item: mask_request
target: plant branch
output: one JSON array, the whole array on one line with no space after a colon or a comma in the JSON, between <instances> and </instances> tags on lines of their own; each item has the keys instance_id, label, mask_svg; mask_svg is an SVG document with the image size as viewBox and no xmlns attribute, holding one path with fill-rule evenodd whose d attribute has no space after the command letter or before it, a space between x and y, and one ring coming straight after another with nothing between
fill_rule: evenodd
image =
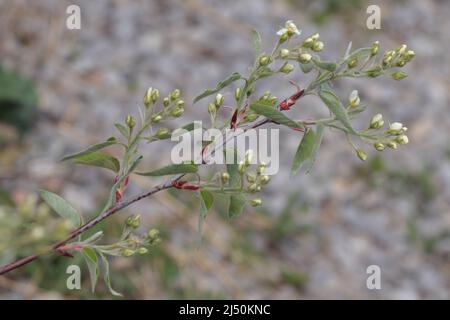
<instances>
[{"instance_id":1,"label":"plant branch","mask_svg":"<svg viewBox=\"0 0 450 320\"><path fill-rule=\"evenodd\" d=\"M128 206L163 190L173 187L173 183L182 178L185 174L180 174L172 177L163 183L158 185L143 193L130 199L119 202L93 219L71 232L68 237L51 245L47 251L43 253L37 253L20 259L11 263L6 264L0 267L0 275L3 275L13 270L21 267L37 259L41 256L48 253L57 252L58 249L81 234L85 232L112 215ZM260 127L268 123L273 123L269 118L262 118L250 124L243 128L243 132ZM210 155L225 145L227 141L224 141L223 145L216 148L210 151Z\"/></svg>"}]
</instances>

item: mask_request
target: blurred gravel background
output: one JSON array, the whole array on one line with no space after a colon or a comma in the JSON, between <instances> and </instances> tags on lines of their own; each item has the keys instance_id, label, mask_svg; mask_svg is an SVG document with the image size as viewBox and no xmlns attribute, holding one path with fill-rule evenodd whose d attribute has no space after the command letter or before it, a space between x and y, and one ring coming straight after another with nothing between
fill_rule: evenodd
<instances>
[{"instance_id":1,"label":"blurred gravel background","mask_svg":"<svg viewBox=\"0 0 450 320\"><path fill-rule=\"evenodd\" d=\"M113 123L136 109L147 86L158 87L164 95L176 87L182 88L186 102L207 87L211 87L233 71L244 73L252 61L250 30L254 27L261 33L265 49L270 50L279 27L288 19L294 20L305 35L318 31L325 42L324 56L331 59L342 56L350 40L355 47L366 46L379 39L383 50L405 43L416 51L416 58L405 69L411 76L400 82L384 78L357 81L345 80L335 84L338 93L344 100L353 89L359 90L362 100L371 107L358 125L364 127L371 115L380 112L388 119L405 123L409 128L410 144L396 152L370 153L368 162L361 164L338 132L328 131L313 173L289 179L290 163L299 138L285 131L281 133L282 170L267 187L264 210L248 209L240 218L231 222L214 212L208 217L203 246L197 247L197 209L182 195L165 193L130 207L130 212L142 212L146 226L158 225L166 232L157 258L133 262L128 259L114 261L113 272L118 287L136 298L226 298L249 299L348 298L389 299L450 298L450 175L449 56L450 6L447 1L295 1L215 1L197 0L133 1L129 0L67 1L45 0L40 1L0 0L0 63L36 82L39 99L39 112L33 122L33 127L21 142L12 134L0 151L0 185L19 200L41 187L59 192L89 216L104 198L113 176L102 171L58 162L61 156L114 134ZM55 298L84 297L79 293L54 289L53 280L59 287L66 280L44 279L45 285L12 275L0 279L0 298ZM264 82L261 91L269 89L279 98L293 92L288 79L304 84L306 79L298 73ZM144 168L159 165L169 160L169 144L157 143L147 148ZM72 32L65 27L67 4L81 5L82 30ZM368 4L379 4L382 12L382 30L374 31L365 28ZM382 273L382 290L366 289L366 267L372 264L380 265ZM317 100L307 97L297 108L298 114L317 115L324 112ZM205 103L187 107L185 119L207 119ZM136 192L156 182L136 177L129 192ZM38 270L41 262L35 262L32 267ZM84 287L88 291L87 272ZM227 97L231 101L231 88Z\"/></svg>"}]
</instances>

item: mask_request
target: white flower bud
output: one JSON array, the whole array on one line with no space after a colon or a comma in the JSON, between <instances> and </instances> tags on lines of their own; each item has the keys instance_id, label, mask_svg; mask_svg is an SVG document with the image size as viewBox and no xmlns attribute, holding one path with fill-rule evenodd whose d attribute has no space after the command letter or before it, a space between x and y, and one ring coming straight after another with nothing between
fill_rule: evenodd
<instances>
[{"instance_id":1,"label":"white flower bud","mask_svg":"<svg viewBox=\"0 0 450 320\"><path fill-rule=\"evenodd\" d=\"M375 117L374 115L370 121L370 128L373 129L377 129L381 127L384 123L383 118L381 114L376 114Z\"/></svg>"},{"instance_id":2,"label":"white flower bud","mask_svg":"<svg viewBox=\"0 0 450 320\"><path fill-rule=\"evenodd\" d=\"M349 98L350 107L354 108L355 107L359 106L360 102L360 98L359 97L358 92L357 90L353 90L350 95Z\"/></svg>"},{"instance_id":3,"label":"white flower bud","mask_svg":"<svg viewBox=\"0 0 450 320\"><path fill-rule=\"evenodd\" d=\"M397 132L401 130L402 130L403 126L403 124L399 122L395 122L391 124L390 123L389 129L390 131Z\"/></svg>"},{"instance_id":4,"label":"white flower bud","mask_svg":"<svg viewBox=\"0 0 450 320\"><path fill-rule=\"evenodd\" d=\"M398 136L396 140L396 142L400 144L400 145L404 145L408 144L409 140L407 136L408 135L401 134L403 135Z\"/></svg>"},{"instance_id":5,"label":"white flower bud","mask_svg":"<svg viewBox=\"0 0 450 320\"><path fill-rule=\"evenodd\" d=\"M288 57L290 52L288 49L281 49L280 52L280 57L283 58L283 59Z\"/></svg>"}]
</instances>

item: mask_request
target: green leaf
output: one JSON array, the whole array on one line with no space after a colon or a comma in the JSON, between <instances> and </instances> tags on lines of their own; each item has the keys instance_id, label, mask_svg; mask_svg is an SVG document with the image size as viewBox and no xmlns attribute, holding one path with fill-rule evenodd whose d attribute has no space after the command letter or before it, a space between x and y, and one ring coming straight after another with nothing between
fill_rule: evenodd
<instances>
[{"instance_id":1,"label":"green leaf","mask_svg":"<svg viewBox=\"0 0 450 320\"><path fill-rule=\"evenodd\" d=\"M256 114L262 115L276 123L290 127L299 129L304 128L300 124L294 121L287 117L281 112L277 110L267 103L260 101L255 102L251 103L250 107Z\"/></svg>"},{"instance_id":2,"label":"green leaf","mask_svg":"<svg viewBox=\"0 0 450 320\"><path fill-rule=\"evenodd\" d=\"M129 127L127 127L119 123L116 123L115 126L120 133L126 138L128 139L130 134L130 132Z\"/></svg>"},{"instance_id":3,"label":"green leaf","mask_svg":"<svg viewBox=\"0 0 450 320\"><path fill-rule=\"evenodd\" d=\"M256 78L259 79L263 78L268 77L274 74L274 71L268 67L266 66L262 67L260 67L256 75Z\"/></svg>"},{"instance_id":4,"label":"green leaf","mask_svg":"<svg viewBox=\"0 0 450 320\"><path fill-rule=\"evenodd\" d=\"M97 255L94 249L90 247L84 247L82 251L82 254L85 260L88 267L88 269L91 281L91 288L92 292L95 292L96 285L98 280L99 273L98 260Z\"/></svg>"},{"instance_id":5,"label":"green leaf","mask_svg":"<svg viewBox=\"0 0 450 320\"><path fill-rule=\"evenodd\" d=\"M104 142L96 144L93 145L82 151L64 157L61 161L65 161L70 160L76 158L80 156L83 156L102 149L109 146L114 145L119 143L117 139L114 137L110 137L109 139Z\"/></svg>"},{"instance_id":6,"label":"green leaf","mask_svg":"<svg viewBox=\"0 0 450 320\"><path fill-rule=\"evenodd\" d=\"M313 61L316 66L320 68L328 71L333 72L336 70L337 65L335 62L329 61L321 61L320 59L314 58L313 57Z\"/></svg>"},{"instance_id":7,"label":"green leaf","mask_svg":"<svg viewBox=\"0 0 450 320\"><path fill-rule=\"evenodd\" d=\"M325 129L325 126L321 123L316 124L316 128L314 136L314 142L312 154L306 166L305 171L307 173L309 173L312 168L313 167L319 150L321 145Z\"/></svg>"},{"instance_id":8,"label":"green leaf","mask_svg":"<svg viewBox=\"0 0 450 320\"><path fill-rule=\"evenodd\" d=\"M346 64L351 60L355 58L356 58L360 61L367 57L371 55L371 52L372 48L370 47L364 47L366 48L361 48L356 50L350 54L346 56L344 60L340 63L343 64L341 65Z\"/></svg>"},{"instance_id":9,"label":"green leaf","mask_svg":"<svg viewBox=\"0 0 450 320\"><path fill-rule=\"evenodd\" d=\"M104 255L105 254L100 254L100 255L102 259L102 264L104 268L104 280L111 294L115 296L123 297L123 295L112 288L110 278L110 272L109 263L107 259Z\"/></svg>"},{"instance_id":10,"label":"green leaf","mask_svg":"<svg viewBox=\"0 0 450 320\"><path fill-rule=\"evenodd\" d=\"M314 143L315 135L312 129L308 128L305 132L301 141L298 147L294 157L291 169L291 176L293 176L297 173L301 166L305 161L309 160L313 153L314 147Z\"/></svg>"},{"instance_id":11,"label":"green leaf","mask_svg":"<svg viewBox=\"0 0 450 320\"><path fill-rule=\"evenodd\" d=\"M128 172L129 173L133 172L140 163L142 161L143 157L141 154L140 156L139 156L134 160L129 169Z\"/></svg>"},{"instance_id":12,"label":"green leaf","mask_svg":"<svg viewBox=\"0 0 450 320\"><path fill-rule=\"evenodd\" d=\"M256 60L258 59L261 53L261 37L257 30L253 29L252 32L252 42L254 51L255 59Z\"/></svg>"},{"instance_id":13,"label":"green leaf","mask_svg":"<svg viewBox=\"0 0 450 320\"><path fill-rule=\"evenodd\" d=\"M198 170L198 166L195 164L177 164L173 165L169 165L153 171L141 173L136 173L143 176L158 176L171 175L189 173L196 173Z\"/></svg>"},{"instance_id":14,"label":"green leaf","mask_svg":"<svg viewBox=\"0 0 450 320\"><path fill-rule=\"evenodd\" d=\"M90 152L92 153L81 155L76 157L71 160L74 164L78 164L92 166L100 167L112 170L112 171L117 173L120 169L120 162L114 157L98 152Z\"/></svg>"},{"instance_id":15,"label":"green leaf","mask_svg":"<svg viewBox=\"0 0 450 320\"><path fill-rule=\"evenodd\" d=\"M200 192L202 200L205 205L206 209L209 210L212 206L214 202L214 197L212 193L205 189L204 190L200 190L202 191Z\"/></svg>"},{"instance_id":16,"label":"green leaf","mask_svg":"<svg viewBox=\"0 0 450 320\"><path fill-rule=\"evenodd\" d=\"M201 240L201 236L203 232L203 229L204 221L206 217L208 211L212 206L214 202L214 197L212 193L207 190L201 190L200 193L200 212L199 216L198 227L200 238Z\"/></svg>"},{"instance_id":17,"label":"green leaf","mask_svg":"<svg viewBox=\"0 0 450 320\"><path fill-rule=\"evenodd\" d=\"M232 163L226 163L227 171L230 177L229 180L229 186L231 187L235 187L240 186L241 182L241 175L238 170L238 155L236 150L234 149L224 149L224 155L225 159L227 159L227 155L226 157L227 152L232 152L233 154L233 159Z\"/></svg>"},{"instance_id":18,"label":"green leaf","mask_svg":"<svg viewBox=\"0 0 450 320\"><path fill-rule=\"evenodd\" d=\"M79 226L82 224L82 220L81 216L77 210L68 202L64 199L56 194L49 191L44 190L40 190L39 192L42 199L57 213L62 217L71 221L75 226Z\"/></svg>"},{"instance_id":19,"label":"green leaf","mask_svg":"<svg viewBox=\"0 0 450 320\"><path fill-rule=\"evenodd\" d=\"M245 197L242 195L231 195L230 198L228 214L230 218L232 218L240 215L242 212L246 202Z\"/></svg>"},{"instance_id":20,"label":"green leaf","mask_svg":"<svg viewBox=\"0 0 450 320\"><path fill-rule=\"evenodd\" d=\"M194 100L194 104L195 103L202 99L206 97L214 94L218 92L233 82L243 78L241 76L239 73L236 72L234 73L224 80L218 83L215 89L209 89L205 90L202 94L198 95Z\"/></svg>"},{"instance_id":21,"label":"green leaf","mask_svg":"<svg viewBox=\"0 0 450 320\"><path fill-rule=\"evenodd\" d=\"M314 69L314 64L311 62L309 62L304 64L300 63L299 64L301 69L303 73L307 74L308 73L313 69Z\"/></svg>"},{"instance_id":22,"label":"green leaf","mask_svg":"<svg viewBox=\"0 0 450 320\"><path fill-rule=\"evenodd\" d=\"M352 127L346 110L342 104L337 96L330 90L319 90L319 96L324 103L335 116L337 120L339 120L347 130L351 133L356 134L355 130Z\"/></svg>"}]
</instances>

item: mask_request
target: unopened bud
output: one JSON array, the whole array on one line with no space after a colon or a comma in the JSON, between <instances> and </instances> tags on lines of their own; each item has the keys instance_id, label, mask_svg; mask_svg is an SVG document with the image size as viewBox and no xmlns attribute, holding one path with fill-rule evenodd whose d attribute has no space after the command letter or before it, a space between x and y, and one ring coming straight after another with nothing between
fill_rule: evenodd
<instances>
[{"instance_id":1,"label":"unopened bud","mask_svg":"<svg viewBox=\"0 0 450 320\"><path fill-rule=\"evenodd\" d=\"M160 115L155 115L151 117L151 121L155 123L156 123L162 120L162 116Z\"/></svg>"},{"instance_id":2,"label":"unopened bud","mask_svg":"<svg viewBox=\"0 0 450 320\"><path fill-rule=\"evenodd\" d=\"M304 53L300 54L298 59L300 63L304 64L310 62L312 58L313 57L309 54L307 53Z\"/></svg>"},{"instance_id":3,"label":"unopened bud","mask_svg":"<svg viewBox=\"0 0 450 320\"><path fill-rule=\"evenodd\" d=\"M289 36L287 32L282 34L281 33L279 40L281 43L286 42L284 41L288 40Z\"/></svg>"},{"instance_id":4,"label":"unopened bud","mask_svg":"<svg viewBox=\"0 0 450 320\"><path fill-rule=\"evenodd\" d=\"M148 107L149 107L152 102L152 93L153 89L151 87L149 88L148 88L144 96L144 100L143 101L145 106Z\"/></svg>"},{"instance_id":5,"label":"unopened bud","mask_svg":"<svg viewBox=\"0 0 450 320\"><path fill-rule=\"evenodd\" d=\"M415 52L413 50L409 50L404 54L404 58L406 62L407 62L411 61L414 57L415 56Z\"/></svg>"},{"instance_id":6,"label":"unopened bud","mask_svg":"<svg viewBox=\"0 0 450 320\"><path fill-rule=\"evenodd\" d=\"M254 183L252 184L248 187L248 191L253 193L254 192L258 191L257 190L258 185Z\"/></svg>"},{"instance_id":7,"label":"unopened bud","mask_svg":"<svg viewBox=\"0 0 450 320\"><path fill-rule=\"evenodd\" d=\"M397 135L402 133L403 125L403 124L399 122L395 122L391 124L390 125L388 131L389 134Z\"/></svg>"},{"instance_id":8,"label":"unopened bud","mask_svg":"<svg viewBox=\"0 0 450 320\"><path fill-rule=\"evenodd\" d=\"M371 49L371 56L375 56L378 53L379 49L379 41L375 41L372 46Z\"/></svg>"},{"instance_id":9,"label":"unopened bud","mask_svg":"<svg viewBox=\"0 0 450 320\"><path fill-rule=\"evenodd\" d=\"M181 116L184 112L184 108L180 107L177 107L173 109L172 108L171 115L172 116L176 118Z\"/></svg>"},{"instance_id":10,"label":"unopened bud","mask_svg":"<svg viewBox=\"0 0 450 320\"><path fill-rule=\"evenodd\" d=\"M322 51L323 47L324 47L324 43L321 41L317 41L313 43L312 49L313 51L318 52Z\"/></svg>"},{"instance_id":11,"label":"unopened bud","mask_svg":"<svg viewBox=\"0 0 450 320\"><path fill-rule=\"evenodd\" d=\"M263 185L267 184L270 180L270 176L266 175L262 175L264 176L261 176L260 180Z\"/></svg>"},{"instance_id":12,"label":"unopened bud","mask_svg":"<svg viewBox=\"0 0 450 320\"><path fill-rule=\"evenodd\" d=\"M151 99L152 103L154 103L159 99L160 95L159 91L158 89L154 89L151 94Z\"/></svg>"},{"instance_id":13,"label":"unopened bud","mask_svg":"<svg viewBox=\"0 0 450 320\"><path fill-rule=\"evenodd\" d=\"M376 114L375 117L374 115L370 121L370 129L376 129L380 128L384 125L384 121L382 115L380 114Z\"/></svg>"},{"instance_id":14,"label":"unopened bud","mask_svg":"<svg viewBox=\"0 0 450 320\"><path fill-rule=\"evenodd\" d=\"M255 199L250 200L250 204L255 207L257 206L261 206L262 204L262 200L259 198Z\"/></svg>"},{"instance_id":15,"label":"unopened bud","mask_svg":"<svg viewBox=\"0 0 450 320\"><path fill-rule=\"evenodd\" d=\"M347 66L348 64L348 68L350 68L350 69L355 67L357 65L358 61L358 60L356 57L352 59L348 62Z\"/></svg>"},{"instance_id":16,"label":"unopened bud","mask_svg":"<svg viewBox=\"0 0 450 320\"><path fill-rule=\"evenodd\" d=\"M294 70L294 66L291 64L286 64L282 66L279 71L283 73L287 74L293 71Z\"/></svg>"},{"instance_id":17,"label":"unopened bud","mask_svg":"<svg viewBox=\"0 0 450 320\"><path fill-rule=\"evenodd\" d=\"M125 122L127 126L131 129L135 128L136 122L133 116L129 115L127 115L125 119Z\"/></svg>"},{"instance_id":18,"label":"unopened bud","mask_svg":"<svg viewBox=\"0 0 450 320\"><path fill-rule=\"evenodd\" d=\"M246 171L245 170L246 167L243 161L240 161L238 165L238 171L241 175L242 174Z\"/></svg>"},{"instance_id":19,"label":"unopened bud","mask_svg":"<svg viewBox=\"0 0 450 320\"><path fill-rule=\"evenodd\" d=\"M164 139L169 137L170 135L170 131L166 128L160 128L156 131L155 136L159 139Z\"/></svg>"},{"instance_id":20,"label":"unopened bud","mask_svg":"<svg viewBox=\"0 0 450 320\"><path fill-rule=\"evenodd\" d=\"M149 239L151 240L155 240L155 239L159 238L159 234L160 234L159 230L155 229L151 229L150 231L149 229L148 235L147 233Z\"/></svg>"},{"instance_id":21,"label":"unopened bud","mask_svg":"<svg viewBox=\"0 0 450 320\"><path fill-rule=\"evenodd\" d=\"M239 101L241 96L241 88L236 88L235 91L235 97L236 101Z\"/></svg>"},{"instance_id":22,"label":"unopened bud","mask_svg":"<svg viewBox=\"0 0 450 320\"><path fill-rule=\"evenodd\" d=\"M163 100L163 105L164 107L168 107L170 105L170 101L169 97L165 97Z\"/></svg>"},{"instance_id":23,"label":"unopened bud","mask_svg":"<svg viewBox=\"0 0 450 320\"><path fill-rule=\"evenodd\" d=\"M366 161L367 159L367 155L365 151L361 149L357 149L356 151L357 155L362 161Z\"/></svg>"},{"instance_id":24,"label":"unopened bud","mask_svg":"<svg viewBox=\"0 0 450 320\"><path fill-rule=\"evenodd\" d=\"M383 143L377 142L375 143L374 144L374 148L378 151L383 151L385 149L385 145Z\"/></svg>"},{"instance_id":25,"label":"unopened bud","mask_svg":"<svg viewBox=\"0 0 450 320\"><path fill-rule=\"evenodd\" d=\"M121 254L123 255L121 256L128 257L133 256L135 253L135 251L130 249L125 249L123 250L122 250Z\"/></svg>"},{"instance_id":26,"label":"unopened bud","mask_svg":"<svg viewBox=\"0 0 450 320\"><path fill-rule=\"evenodd\" d=\"M221 175L221 180L222 184L224 184L228 183L230 176L228 172L223 172Z\"/></svg>"},{"instance_id":27,"label":"unopened bud","mask_svg":"<svg viewBox=\"0 0 450 320\"><path fill-rule=\"evenodd\" d=\"M176 107L183 108L185 104L184 100L178 100L176 103Z\"/></svg>"},{"instance_id":28,"label":"unopened bud","mask_svg":"<svg viewBox=\"0 0 450 320\"><path fill-rule=\"evenodd\" d=\"M391 141L387 143L387 146L390 148L395 150L395 148L396 150L398 146L396 142Z\"/></svg>"},{"instance_id":29,"label":"unopened bud","mask_svg":"<svg viewBox=\"0 0 450 320\"><path fill-rule=\"evenodd\" d=\"M400 71L398 71L393 73L392 72L391 77L396 80L401 80L407 77L407 73Z\"/></svg>"},{"instance_id":30,"label":"unopened bud","mask_svg":"<svg viewBox=\"0 0 450 320\"><path fill-rule=\"evenodd\" d=\"M401 145L405 145L409 143L409 139L408 139L407 135L401 134L403 135L401 135L396 138L396 142L400 144Z\"/></svg>"},{"instance_id":31,"label":"unopened bud","mask_svg":"<svg viewBox=\"0 0 450 320\"><path fill-rule=\"evenodd\" d=\"M218 93L215 98L215 104L216 108L219 108L224 102L224 96L222 94Z\"/></svg>"},{"instance_id":32,"label":"unopened bud","mask_svg":"<svg viewBox=\"0 0 450 320\"><path fill-rule=\"evenodd\" d=\"M135 229L139 227L140 223L140 219L141 219L140 215L132 215L127 218L126 223L127 226L132 228Z\"/></svg>"},{"instance_id":33,"label":"unopened bud","mask_svg":"<svg viewBox=\"0 0 450 320\"><path fill-rule=\"evenodd\" d=\"M175 100L179 98L181 94L181 91L179 89L175 89L170 95L171 100Z\"/></svg>"},{"instance_id":34,"label":"unopened bud","mask_svg":"<svg viewBox=\"0 0 450 320\"><path fill-rule=\"evenodd\" d=\"M270 60L270 58L268 56L264 55L259 58L259 62L260 66L265 66L269 64Z\"/></svg>"},{"instance_id":35,"label":"unopened bud","mask_svg":"<svg viewBox=\"0 0 450 320\"><path fill-rule=\"evenodd\" d=\"M359 97L358 92L357 90L353 90L350 95L349 97L349 101L350 107L354 108L355 107L359 106L360 102L360 98Z\"/></svg>"},{"instance_id":36,"label":"unopened bud","mask_svg":"<svg viewBox=\"0 0 450 320\"><path fill-rule=\"evenodd\" d=\"M211 113L209 114L214 115L216 112L216 107L213 103L209 103L208 106L208 113Z\"/></svg>"},{"instance_id":37,"label":"unopened bud","mask_svg":"<svg viewBox=\"0 0 450 320\"><path fill-rule=\"evenodd\" d=\"M307 37L309 38L306 38L303 42L302 46L306 48L311 48L314 42L314 39L311 37Z\"/></svg>"},{"instance_id":38,"label":"unopened bud","mask_svg":"<svg viewBox=\"0 0 450 320\"><path fill-rule=\"evenodd\" d=\"M148 249L144 247L141 247L137 249L137 253L140 255L146 255L144 254L148 253Z\"/></svg>"}]
</instances>

